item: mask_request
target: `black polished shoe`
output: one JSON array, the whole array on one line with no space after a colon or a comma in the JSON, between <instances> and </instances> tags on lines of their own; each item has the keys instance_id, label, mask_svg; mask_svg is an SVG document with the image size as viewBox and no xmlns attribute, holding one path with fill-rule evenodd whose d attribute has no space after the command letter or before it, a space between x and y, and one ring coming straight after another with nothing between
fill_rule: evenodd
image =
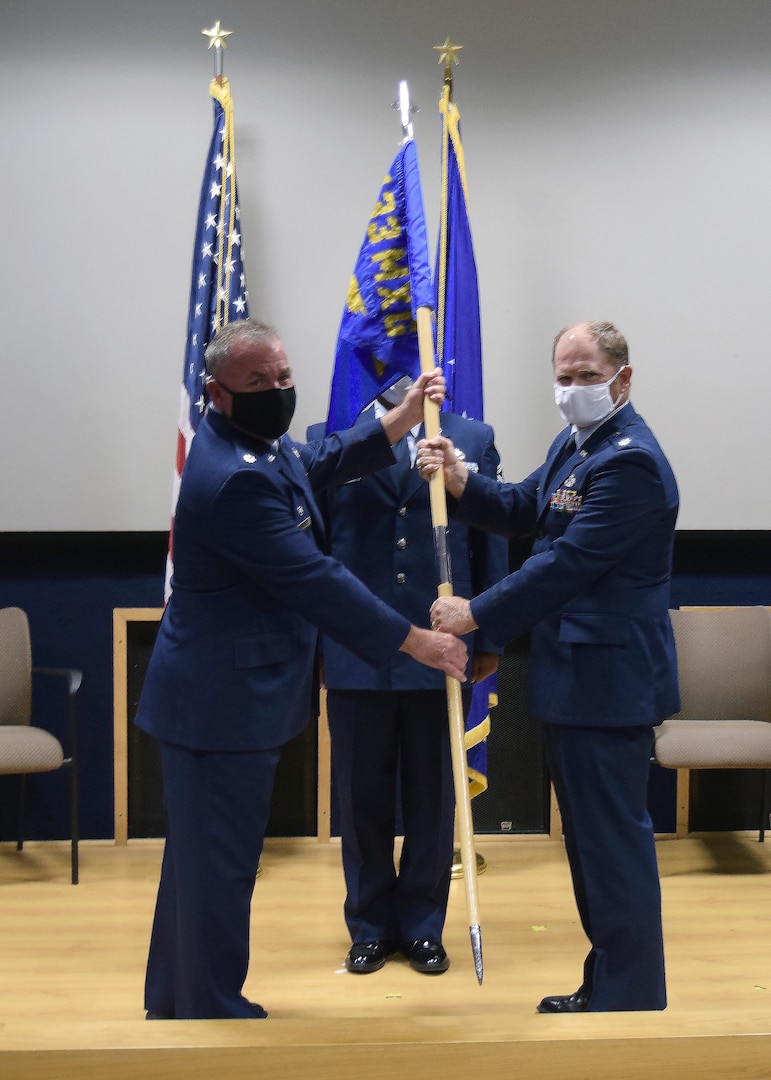
<instances>
[{"instance_id":1,"label":"black polished shoe","mask_svg":"<svg viewBox=\"0 0 771 1080\"><path fill-rule=\"evenodd\" d=\"M570 995L545 997L537 1007L537 1013L573 1013L586 1011L589 1003L589 993L582 987Z\"/></svg>"},{"instance_id":2,"label":"black polished shoe","mask_svg":"<svg viewBox=\"0 0 771 1080\"><path fill-rule=\"evenodd\" d=\"M440 974L446 972L450 965L449 959L441 943L425 940L412 942L404 947L404 952L412 968L420 973L431 974Z\"/></svg>"},{"instance_id":3,"label":"black polished shoe","mask_svg":"<svg viewBox=\"0 0 771 1080\"><path fill-rule=\"evenodd\" d=\"M366 974L380 970L393 950L387 943L380 941L374 941L363 943L353 943L345 959L345 967L349 972Z\"/></svg>"},{"instance_id":4,"label":"black polished shoe","mask_svg":"<svg viewBox=\"0 0 771 1080\"><path fill-rule=\"evenodd\" d=\"M147 1010L145 1020L172 1020L175 1018L168 1014L149 1010Z\"/></svg>"}]
</instances>

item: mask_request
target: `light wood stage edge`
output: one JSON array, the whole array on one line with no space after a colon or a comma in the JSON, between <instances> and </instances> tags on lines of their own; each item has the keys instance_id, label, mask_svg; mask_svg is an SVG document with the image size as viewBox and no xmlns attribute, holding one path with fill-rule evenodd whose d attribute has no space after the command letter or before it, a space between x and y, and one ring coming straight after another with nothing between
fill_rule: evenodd
<instances>
[{"instance_id":1,"label":"light wood stage edge","mask_svg":"<svg viewBox=\"0 0 771 1080\"><path fill-rule=\"evenodd\" d=\"M343 888L338 843L319 844L316 839L268 840L253 906L252 964L245 990L271 1012L267 1021L145 1022L142 1006L143 969L161 856L161 841L132 841L125 847L94 841L83 843L80 886L69 885L67 844L29 844L20 855L11 844L0 845L0 1073L7 1080L135 1080L237 1080L257 1074L288 1080L385 1080L396 1076L458 1078L469 1076L556 1080L630 1080L771 1077L771 942L768 934L771 846L744 835L659 842L670 1003L666 1012L540 1016L534 1007L543 994L573 991L578 983L586 944L576 916L563 846L547 838L477 837L476 845L488 864L479 881L484 957L484 984L477 985L469 941L462 881L453 881L444 940L453 964L440 978L418 975L401 959L392 958L380 972L365 977L347 974L342 963L349 943L342 919Z\"/></svg>"}]
</instances>

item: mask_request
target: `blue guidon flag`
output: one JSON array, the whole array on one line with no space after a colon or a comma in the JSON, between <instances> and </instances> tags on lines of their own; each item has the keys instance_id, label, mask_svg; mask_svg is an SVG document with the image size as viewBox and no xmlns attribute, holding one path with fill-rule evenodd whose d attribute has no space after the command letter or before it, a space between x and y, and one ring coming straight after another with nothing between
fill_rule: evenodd
<instances>
[{"instance_id":1,"label":"blue guidon flag","mask_svg":"<svg viewBox=\"0 0 771 1080\"><path fill-rule=\"evenodd\" d=\"M170 593L173 564L172 536L174 516L182 473L192 441L208 402L205 384L204 350L218 330L231 321L248 317L248 295L242 261L242 248L235 164L233 109L228 80L222 75L210 83L210 94L214 101L214 124L202 183L193 254L185 356L182 380L172 504L172 525L166 571L165 598Z\"/></svg>"},{"instance_id":2,"label":"blue guidon flag","mask_svg":"<svg viewBox=\"0 0 771 1080\"><path fill-rule=\"evenodd\" d=\"M477 273L468 214L465 161L460 134L460 113L450 97L449 87L445 86L439 107L442 115L442 200L435 275L437 324L436 328L438 361L445 375L447 394L442 408L464 417L484 420L481 333ZM466 722L465 740L471 798L487 789L487 749L485 741L490 729L490 709L497 705L497 672L473 686L471 707Z\"/></svg>"},{"instance_id":3,"label":"blue guidon flag","mask_svg":"<svg viewBox=\"0 0 771 1080\"><path fill-rule=\"evenodd\" d=\"M434 299L428 255L425 219L416 148L412 139L408 139L400 148L385 178L369 222L350 282L338 334L326 432L349 428L362 410L398 379L406 375L415 380L421 373L415 312L420 307L433 308Z\"/></svg>"}]
</instances>

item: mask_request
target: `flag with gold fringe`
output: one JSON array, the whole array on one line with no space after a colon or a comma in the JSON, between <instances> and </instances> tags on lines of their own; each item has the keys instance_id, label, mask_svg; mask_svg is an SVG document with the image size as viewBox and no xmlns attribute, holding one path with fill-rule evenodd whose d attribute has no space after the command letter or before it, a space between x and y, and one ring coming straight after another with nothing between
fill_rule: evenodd
<instances>
[{"instance_id":1,"label":"flag with gold fringe","mask_svg":"<svg viewBox=\"0 0 771 1080\"><path fill-rule=\"evenodd\" d=\"M193 253L184 365L182 376L175 468L172 498L172 526L166 572L165 597L169 597L173 568L173 522L183 468L194 436L208 403L204 355L206 347L219 329L230 321L248 317L248 296L243 266L238 195L236 180L233 109L228 79L220 75L209 84L214 106L213 130L207 155L199 204Z\"/></svg>"},{"instance_id":2,"label":"flag with gold fringe","mask_svg":"<svg viewBox=\"0 0 771 1080\"><path fill-rule=\"evenodd\" d=\"M418 307L433 307L433 296L424 211L416 147L412 139L407 139L401 146L384 180L364 237L350 282L339 329L331 388L327 432L349 428L363 408L402 376L418 377L420 370L416 317Z\"/></svg>"},{"instance_id":3,"label":"flag with gold fringe","mask_svg":"<svg viewBox=\"0 0 771 1080\"><path fill-rule=\"evenodd\" d=\"M469 221L464 153L460 133L460 113L451 98L450 87L446 81L439 107L442 118L442 166L440 223L435 274L437 354L447 382L447 395L442 408L459 415L483 420L482 350L477 272ZM487 789L487 749L485 741L490 730L490 709L497 704L497 673L474 685L465 736L471 798Z\"/></svg>"}]
</instances>

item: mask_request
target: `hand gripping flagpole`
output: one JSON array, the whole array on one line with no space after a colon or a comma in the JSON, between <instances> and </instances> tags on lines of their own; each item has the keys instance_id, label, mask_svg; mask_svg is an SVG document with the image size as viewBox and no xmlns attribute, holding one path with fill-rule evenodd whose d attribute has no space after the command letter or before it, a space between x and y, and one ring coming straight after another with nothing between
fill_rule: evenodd
<instances>
[{"instance_id":1,"label":"hand gripping flagpole","mask_svg":"<svg viewBox=\"0 0 771 1080\"><path fill-rule=\"evenodd\" d=\"M482 941L478 910L477 867L474 843L465 747L465 729L460 682L446 675L446 687L457 820L471 942L476 976L481 986L483 977ZM447 536L448 530L447 508L443 471L438 469L431 477L429 489L431 514L438 569L438 597L449 596L453 593ZM417 309L416 315L421 372L433 372L435 365L431 307L422 306ZM399 104L404 140L413 138L409 99L406 81L399 85ZM439 406L427 398L424 402L424 422L426 438L432 438L440 435Z\"/></svg>"}]
</instances>

